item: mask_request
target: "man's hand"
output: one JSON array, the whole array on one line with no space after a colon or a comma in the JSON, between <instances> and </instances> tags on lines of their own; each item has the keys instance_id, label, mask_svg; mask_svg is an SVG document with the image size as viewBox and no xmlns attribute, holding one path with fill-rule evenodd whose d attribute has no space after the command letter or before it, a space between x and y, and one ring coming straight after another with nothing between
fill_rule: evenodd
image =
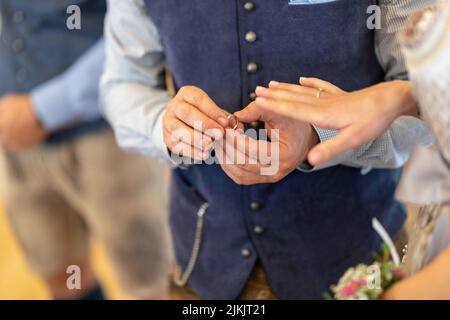
<instances>
[{"instance_id":1,"label":"man's hand","mask_svg":"<svg viewBox=\"0 0 450 320\"><path fill-rule=\"evenodd\" d=\"M163 127L164 141L170 151L175 154L197 160L206 160L210 155L209 151L214 146L213 142L222 140L225 130L228 126L229 120L227 119L228 113L217 106L204 91L196 87L186 86L181 88L176 96L169 103L163 118Z\"/></svg>"},{"instance_id":2,"label":"man's hand","mask_svg":"<svg viewBox=\"0 0 450 320\"><path fill-rule=\"evenodd\" d=\"M297 168L301 163L305 161L308 151L319 142L319 140L312 126L306 123L300 123L290 118L281 116L275 113L261 113L255 102L251 104L241 111L234 114L241 122L248 123L255 121L264 121L265 125L270 141L256 140L246 136L237 131L233 140L230 144L230 139L227 135L225 141L229 147L238 146L234 149L245 157L245 164L222 165L222 167L229 177L233 179L236 183L245 185L261 183L274 183L279 181ZM249 159L257 159L261 149L269 152L267 157L271 159L271 163L261 163L260 158L256 163L250 164ZM269 174L262 174L262 169L268 170L270 166L277 169ZM239 143L240 139L245 139L245 142ZM276 154L270 153L276 150ZM277 147L273 146L277 143Z\"/></svg>"},{"instance_id":3,"label":"man's hand","mask_svg":"<svg viewBox=\"0 0 450 320\"><path fill-rule=\"evenodd\" d=\"M10 94L0 99L0 146L11 151L17 151L31 147L40 143L48 136L48 132L40 123L34 111L33 106L28 95L18 94Z\"/></svg>"}]
</instances>

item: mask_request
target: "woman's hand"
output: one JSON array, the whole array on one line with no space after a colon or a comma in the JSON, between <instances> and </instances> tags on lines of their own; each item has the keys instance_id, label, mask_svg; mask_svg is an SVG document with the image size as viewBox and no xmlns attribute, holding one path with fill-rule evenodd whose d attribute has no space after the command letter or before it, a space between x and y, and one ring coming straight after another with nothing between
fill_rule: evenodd
<instances>
[{"instance_id":1,"label":"woman's hand","mask_svg":"<svg viewBox=\"0 0 450 320\"><path fill-rule=\"evenodd\" d=\"M308 159L311 164L316 166L329 161L340 154L369 142L385 132L398 116L417 113L416 104L412 96L411 84L406 81L394 81L383 83L358 91L348 93L328 82L314 78L300 78L300 85L271 82L268 88L258 88L256 92L258 96L256 104L262 113L274 113L284 116L325 129L335 129L340 130L340 134L336 137L322 143L311 149L308 155Z\"/></svg>"}]
</instances>

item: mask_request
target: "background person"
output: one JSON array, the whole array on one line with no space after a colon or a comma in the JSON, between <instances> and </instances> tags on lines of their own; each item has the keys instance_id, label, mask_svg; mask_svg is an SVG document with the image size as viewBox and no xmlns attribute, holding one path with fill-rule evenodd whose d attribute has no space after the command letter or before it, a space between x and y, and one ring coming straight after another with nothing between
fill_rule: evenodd
<instances>
[{"instance_id":1,"label":"background person","mask_svg":"<svg viewBox=\"0 0 450 320\"><path fill-rule=\"evenodd\" d=\"M32 270L43 277L53 296L58 299L99 299L104 296L89 262L89 239L92 234L104 244L123 289L127 294L141 298L154 298L165 297L170 251L165 213L163 169L142 158L120 151L115 144L113 134L98 112L98 84L104 60L104 48L101 40L106 3L98 0L55 0L46 2L26 0L0 0L2 23L0 51L0 144L2 148L1 185L2 195L11 224ZM82 30L68 30L66 26L66 7L76 4L81 8ZM68 276L66 270L71 264L81 267L81 290L68 290L66 283Z\"/></svg>"}]
</instances>

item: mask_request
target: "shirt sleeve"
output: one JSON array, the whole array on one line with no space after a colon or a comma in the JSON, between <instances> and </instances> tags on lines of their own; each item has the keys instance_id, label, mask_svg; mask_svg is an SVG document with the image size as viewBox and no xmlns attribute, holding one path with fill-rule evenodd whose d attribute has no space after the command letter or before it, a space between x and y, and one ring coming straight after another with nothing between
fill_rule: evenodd
<instances>
[{"instance_id":1,"label":"shirt sleeve","mask_svg":"<svg viewBox=\"0 0 450 320\"><path fill-rule=\"evenodd\" d=\"M429 128L424 121L411 116L403 116L394 121L388 131L373 141L361 147L345 153L339 157L324 165L309 171L314 171L339 164L357 167L370 168L394 168L401 167L407 160L413 146L417 144L430 145L433 140ZM378 0L381 16L381 28L375 31L375 48L378 60L385 71L387 81L398 79L407 79L408 75L397 34L403 29L408 18L413 12L433 3L436 0ZM327 130L315 127L317 133L321 142L326 141L336 136L340 132L335 130Z\"/></svg>"},{"instance_id":2,"label":"shirt sleeve","mask_svg":"<svg viewBox=\"0 0 450 320\"><path fill-rule=\"evenodd\" d=\"M101 105L103 112L115 130L117 140L119 145L123 148L149 156L169 164L174 165L170 158L169 153L163 139L162 119L167 103L171 100L164 86L164 67L165 59L162 45L156 28L147 12L143 0L129 0L115 1L109 0L108 5L108 11L105 24L106 52L106 66L101 82Z\"/></svg>"},{"instance_id":3,"label":"shirt sleeve","mask_svg":"<svg viewBox=\"0 0 450 320\"><path fill-rule=\"evenodd\" d=\"M37 116L45 128L52 132L78 123L97 119L101 117L98 105L98 86L103 69L104 53L104 40L100 40L84 54L70 67L62 74L44 83L32 90L30 97Z\"/></svg>"}]
</instances>

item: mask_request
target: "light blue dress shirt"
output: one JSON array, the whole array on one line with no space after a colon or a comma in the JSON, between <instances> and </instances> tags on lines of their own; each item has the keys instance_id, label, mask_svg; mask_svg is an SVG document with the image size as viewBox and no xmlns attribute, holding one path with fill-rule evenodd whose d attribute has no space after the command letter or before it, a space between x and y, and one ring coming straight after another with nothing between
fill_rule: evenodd
<instances>
[{"instance_id":1,"label":"light blue dress shirt","mask_svg":"<svg viewBox=\"0 0 450 320\"><path fill-rule=\"evenodd\" d=\"M60 75L36 87L31 93L31 98L36 114L46 129L52 132L74 124L95 120L101 117L98 100L98 86L103 69L105 56L104 51L104 42L102 38L91 48L80 57L73 65ZM63 108L60 104L64 104Z\"/></svg>"}]
</instances>

